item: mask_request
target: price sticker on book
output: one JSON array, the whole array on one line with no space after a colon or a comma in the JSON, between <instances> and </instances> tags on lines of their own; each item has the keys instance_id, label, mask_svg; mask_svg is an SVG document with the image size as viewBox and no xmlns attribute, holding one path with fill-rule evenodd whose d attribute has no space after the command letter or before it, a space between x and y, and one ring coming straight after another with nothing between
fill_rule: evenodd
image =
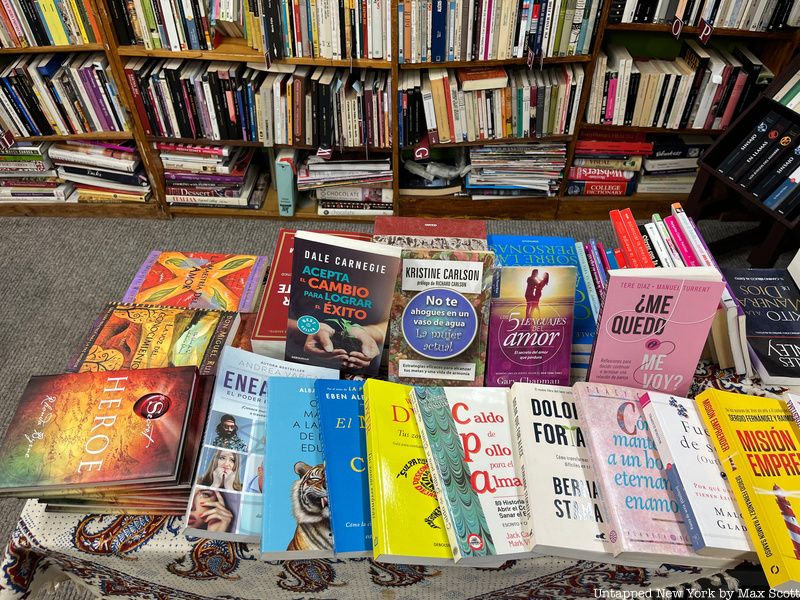
<instances>
[{"instance_id":1,"label":"price sticker on book","mask_svg":"<svg viewBox=\"0 0 800 600\"><path fill-rule=\"evenodd\" d=\"M475 338L478 328L478 315L472 303L463 295L453 290L435 288L420 292L407 304L402 317L402 334L412 350L429 359L443 360L458 356L470 346Z\"/></svg>"}]
</instances>

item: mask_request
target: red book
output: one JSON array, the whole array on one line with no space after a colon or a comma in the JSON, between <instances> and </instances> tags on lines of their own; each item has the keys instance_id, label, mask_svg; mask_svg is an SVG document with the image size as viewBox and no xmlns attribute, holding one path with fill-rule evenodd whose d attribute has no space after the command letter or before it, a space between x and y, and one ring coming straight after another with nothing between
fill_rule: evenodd
<instances>
[{"instance_id":1,"label":"red book","mask_svg":"<svg viewBox=\"0 0 800 600\"><path fill-rule=\"evenodd\" d=\"M132 60L127 63L124 69L125 74L129 84L133 101L141 123L147 135L154 135L150 123L143 101L136 76L131 66L137 60Z\"/></svg>"},{"instance_id":2,"label":"red book","mask_svg":"<svg viewBox=\"0 0 800 600\"><path fill-rule=\"evenodd\" d=\"M571 180L596 181L602 181L607 182L611 181L620 182L629 182L633 177L635 172L618 169L592 168L587 167L570 167L568 177Z\"/></svg>"},{"instance_id":3,"label":"red book","mask_svg":"<svg viewBox=\"0 0 800 600\"><path fill-rule=\"evenodd\" d=\"M570 180L568 184L567 194L571 196L577 196L581 195L592 196L630 196L633 192L635 188L636 180L624 181L600 181Z\"/></svg>"},{"instance_id":4,"label":"red book","mask_svg":"<svg viewBox=\"0 0 800 600\"><path fill-rule=\"evenodd\" d=\"M607 141L579 140L576 144L576 154L590 153L599 153L603 154L610 153L648 155L652 153L653 146L651 142L629 142Z\"/></svg>"},{"instance_id":5,"label":"red book","mask_svg":"<svg viewBox=\"0 0 800 600\"><path fill-rule=\"evenodd\" d=\"M453 111L452 96L449 84L449 80L446 69L445 74L442 80L445 102L447 109L447 114L450 131L450 138L452 142L460 142L456 138L456 131L454 123L454 116ZM503 137L501 134L496 137Z\"/></svg>"},{"instance_id":6,"label":"red book","mask_svg":"<svg viewBox=\"0 0 800 600\"><path fill-rule=\"evenodd\" d=\"M480 220L458 219L431 219L418 217L379 216L375 220L373 231L373 241L376 236L398 235L428 237L451 237L458 238L487 239L487 230L486 221Z\"/></svg>"},{"instance_id":7,"label":"red book","mask_svg":"<svg viewBox=\"0 0 800 600\"><path fill-rule=\"evenodd\" d=\"M619 268L628 268L628 266L625 255L620 248L614 248L613 251Z\"/></svg>"},{"instance_id":8,"label":"red book","mask_svg":"<svg viewBox=\"0 0 800 600\"><path fill-rule=\"evenodd\" d=\"M638 261L630 235L619 210L612 210L609 214L611 222L621 253L624 257L624 261L625 265L634 268L642 266Z\"/></svg>"},{"instance_id":9,"label":"red book","mask_svg":"<svg viewBox=\"0 0 800 600\"><path fill-rule=\"evenodd\" d=\"M650 257L649 253L639 230L637 224L630 208L626 208L620 211L623 222L630 236L639 266L645 268L654 268L655 266Z\"/></svg>"}]
</instances>

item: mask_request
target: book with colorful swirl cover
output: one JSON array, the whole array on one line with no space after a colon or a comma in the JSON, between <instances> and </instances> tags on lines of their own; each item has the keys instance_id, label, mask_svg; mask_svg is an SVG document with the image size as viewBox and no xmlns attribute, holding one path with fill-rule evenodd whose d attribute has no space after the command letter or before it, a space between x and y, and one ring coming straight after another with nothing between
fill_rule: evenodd
<instances>
[{"instance_id":1,"label":"book with colorful swirl cover","mask_svg":"<svg viewBox=\"0 0 800 600\"><path fill-rule=\"evenodd\" d=\"M725 284L718 270L708 267L685 267L681 268L650 268L613 270L609 272L609 281L603 301L587 379L591 382L621 385L684 396L688 393L696 367L713 321Z\"/></svg>"},{"instance_id":2,"label":"book with colorful swirl cover","mask_svg":"<svg viewBox=\"0 0 800 600\"><path fill-rule=\"evenodd\" d=\"M509 390L502 388L463 388L423 387L415 386L412 391L411 400L443 513L445 525L455 561L460 564L485 566L489 563L497 564L497 559L522 558L528 551L530 539L526 529L527 501L519 464L515 457L515 445L512 420L509 408Z\"/></svg>"},{"instance_id":3,"label":"book with colorful swirl cover","mask_svg":"<svg viewBox=\"0 0 800 600\"><path fill-rule=\"evenodd\" d=\"M181 470L185 435L198 382L197 369L193 367L179 368L76 373L32 377L25 389L0 447L0 493L23 497L40 492L98 487L109 489L115 486L177 482Z\"/></svg>"},{"instance_id":4,"label":"book with colorful swirl cover","mask_svg":"<svg viewBox=\"0 0 800 600\"><path fill-rule=\"evenodd\" d=\"M153 250L139 269L121 302L187 308L249 312L254 310L257 304L267 266L267 258L263 256L216 253L165 251Z\"/></svg>"},{"instance_id":5,"label":"book with colorful swirl cover","mask_svg":"<svg viewBox=\"0 0 800 600\"><path fill-rule=\"evenodd\" d=\"M373 541L373 558L379 562L426 565L453 565L453 557L427 459L409 397L411 386L371 379L367 379L364 388L367 456Z\"/></svg>"}]
</instances>

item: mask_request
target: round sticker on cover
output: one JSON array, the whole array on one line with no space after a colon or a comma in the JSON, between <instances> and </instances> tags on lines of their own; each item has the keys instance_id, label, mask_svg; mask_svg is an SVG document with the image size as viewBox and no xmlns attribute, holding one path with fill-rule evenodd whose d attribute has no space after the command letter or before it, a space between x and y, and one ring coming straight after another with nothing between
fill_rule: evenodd
<instances>
[{"instance_id":1,"label":"round sticker on cover","mask_svg":"<svg viewBox=\"0 0 800 600\"><path fill-rule=\"evenodd\" d=\"M441 288L436 288L423 291L413 297L404 310L401 322L403 336L413 351L427 358L441 360L452 358L464 352L473 342L478 330L478 316L475 308L469 300L461 294L452 290Z\"/></svg>"},{"instance_id":2,"label":"round sticker on cover","mask_svg":"<svg viewBox=\"0 0 800 600\"><path fill-rule=\"evenodd\" d=\"M320 327L319 321L313 316L306 315L300 317L297 322L297 326L300 332L307 335L311 335L316 333L319 331Z\"/></svg>"}]
</instances>

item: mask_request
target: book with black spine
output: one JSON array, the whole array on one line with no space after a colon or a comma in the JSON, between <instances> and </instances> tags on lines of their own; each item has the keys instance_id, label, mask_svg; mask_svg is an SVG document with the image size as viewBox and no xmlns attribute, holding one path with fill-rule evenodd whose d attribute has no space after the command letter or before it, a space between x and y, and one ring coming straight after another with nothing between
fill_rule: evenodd
<instances>
[{"instance_id":1,"label":"book with black spine","mask_svg":"<svg viewBox=\"0 0 800 600\"><path fill-rule=\"evenodd\" d=\"M764 157L768 155L772 148L778 144L780 139L784 136L792 124L788 118L780 117L773 127L769 128L744 155L740 157L740 160L732 165L730 169L726 174L729 179L733 181L738 181L748 170L762 161Z\"/></svg>"},{"instance_id":2,"label":"book with black spine","mask_svg":"<svg viewBox=\"0 0 800 600\"><path fill-rule=\"evenodd\" d=\"M717 171L723 174L727 174L741 160L750 152L753 147L757 146L761 139L765 137L769 131L773 128L780 118L776 112L769 111L750 131L742 140L737 148L730 153L717 167Z\"/></svg>"}]
</instances>

